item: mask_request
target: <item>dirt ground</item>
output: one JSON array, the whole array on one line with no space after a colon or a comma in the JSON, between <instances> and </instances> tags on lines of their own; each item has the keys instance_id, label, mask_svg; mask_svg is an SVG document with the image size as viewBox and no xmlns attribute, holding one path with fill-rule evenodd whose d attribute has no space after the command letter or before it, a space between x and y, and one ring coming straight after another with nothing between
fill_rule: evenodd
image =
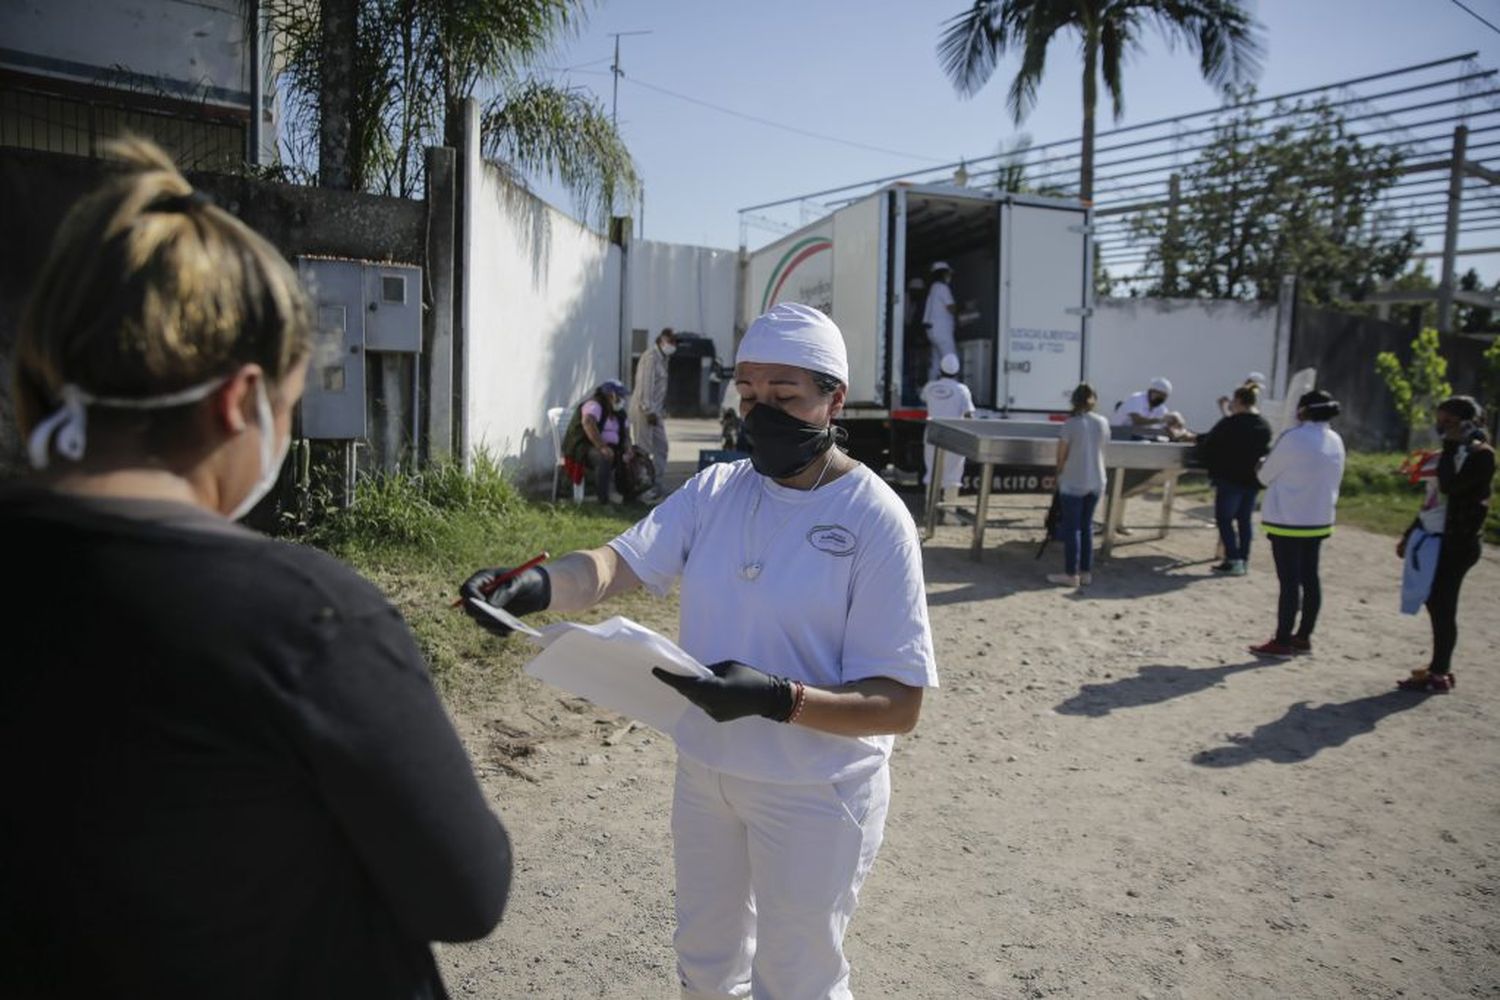
<instances>
[{"instance_id":1,"label":"dirt ground","mask_svg":"<svg viewBox=\"0 0 1500 1000\"><path fill-rule=\"evenodd\" d=\"M1425 697L1395 691L1394 680L1427 660L1428 621L1397 614L1399 566L1390 539L1343 528L1324 546L1324 606L1312 655L1287 663L1258 662L1245 649L1273 632L1275 583L1267 544L1258 538L1249 577L1223 580L1208 572L1214 541L1202 502L1178 501L1183 527L1162 540L1137 536L1096 567L1096 584L1077 593L1049 587L1043 577L1061 566L1058 545L1035 561L1041 507L991 512L1016 524L991 530L982 563L969 559L967 528L943 527L926 549L927 589L943 687L929 695L917 733L897 741L887 836L846 941L857 996L916 998L1091 997L1107 998L1500 997L1500 555L1489 550L1464 585L1455 694ZM512 832L519 862L505 923L484 942L438 950L454 996L508 998L675 998L669 812L673 751L670 740L520 677L500 707L457 719L490 797ZM636 617L674 637L677 625L663 601Z\"/></svg>"}]
</instances>

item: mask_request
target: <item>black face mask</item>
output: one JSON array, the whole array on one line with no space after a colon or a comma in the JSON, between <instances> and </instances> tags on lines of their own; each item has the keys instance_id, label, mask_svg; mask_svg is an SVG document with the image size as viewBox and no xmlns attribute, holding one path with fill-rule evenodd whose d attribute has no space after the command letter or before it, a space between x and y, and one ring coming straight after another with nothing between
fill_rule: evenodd
<instances>
[{"instance_id":1,"label":"black face mask","mask_svg":"<svg viewBox=\"0 0 1500 1000\"><path fill-rule=\"evenodd\" d=\"M781 410L761 404L754 404L744 418L744 428L751 441L751 462L756 471L771 478L784 479L798 475L834 445L837 431L832 425L820 426L803 421Z\"/></svg>"}]
</instances>

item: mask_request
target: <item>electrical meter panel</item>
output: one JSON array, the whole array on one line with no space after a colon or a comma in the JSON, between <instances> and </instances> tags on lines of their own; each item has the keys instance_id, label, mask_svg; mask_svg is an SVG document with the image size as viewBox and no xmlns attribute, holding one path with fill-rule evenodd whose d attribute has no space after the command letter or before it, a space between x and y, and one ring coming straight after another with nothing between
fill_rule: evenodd
<instances>
[{"instance_id":1,"label":"electrical meter panel","mask_svg":"<svg viewBox=\"0 0 1500 1000\"><path fill-rule=\"evenodd\" d=\"M301 404L302 436L312 439L354 440L366 437L366 352L419 353L421 342L421 269L413 266L305 257L297 259L298 271L314 303L315 330L306 390Z\"/></svg>"}]
</instances>

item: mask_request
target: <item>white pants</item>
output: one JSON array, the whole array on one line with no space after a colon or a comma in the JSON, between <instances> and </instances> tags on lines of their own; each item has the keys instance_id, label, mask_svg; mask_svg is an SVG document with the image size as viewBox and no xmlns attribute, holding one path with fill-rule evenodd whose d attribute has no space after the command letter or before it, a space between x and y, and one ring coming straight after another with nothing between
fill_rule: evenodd
<instances>
[{"instance_id":1,"label":"white pants","mask_svg":"<svg viewBox=\"0 0 1500 1000\"><path fill-rule=\"evenodd\" d=\"M676 880L677 929L674 938L683 1000L722 1000L749 997L759 1000L849 1000L852 996L841 942L857 904L857 895L881 844L890 788L888 767L848 782L800 785L773 784L732 777L679 755L672 818Z\"/></svg>"},{"instance_id":2,"label":"white pants","mask_svg":"<svg viewBox=\"0 0 1500 1000\"><path fill-rule=\"evenodd\" d=\"M948 354L958 354L955 338L953 334L935 334L929 328L930 350L928 381L937 380L941 375L940 363L943 357Z\"/></svg>"},{"instance_id":3,"label":"white pants","mask_svg":"<svg viewBox=\"0 0 1500 1000\"><path fill-rule=\"evenodd\" d=\"M961 486L964 472L965 460L962 455L945 450L943 462L943 473L941 486L946 487L957 488ZM930 482L934 461L935 446L928 443L925 447L925 467L922 479L923 486Z\"/></svg>"}]
</instances>

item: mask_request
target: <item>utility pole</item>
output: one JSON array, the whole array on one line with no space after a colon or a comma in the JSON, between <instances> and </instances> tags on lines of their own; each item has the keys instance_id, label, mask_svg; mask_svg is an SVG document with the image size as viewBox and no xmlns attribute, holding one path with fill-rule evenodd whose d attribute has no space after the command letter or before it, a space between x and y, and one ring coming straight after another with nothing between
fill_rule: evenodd
<instances>
[{"instance_id":1,"label":"utility pole","mask_svg":"<svg viewBox=\"0 0 1500 1000\"><path fill-rule=\"evenodd\" d=\"M611 117L612 126L617 125L618 82L623 73L620 67L620 39L624 36L635 36L651 34L651 30L638 30L633 31L610 33L614 40L614 55L611 67L612 81L612 94Z\"/></svg>"},{"instance_id":2,"label":"utility pole","mask_svg":"<svg viewBox=\"0 0 1500 1000\"><path fill-rule=\"evenodd\" d=\"M1455 284L1455 260L1466 164L1468 128L1460 124L1454 131L1440 280L1437 325L1440 333L1447 334L1453 332L1453 311Z\"/></svg>"}]
</instances>

